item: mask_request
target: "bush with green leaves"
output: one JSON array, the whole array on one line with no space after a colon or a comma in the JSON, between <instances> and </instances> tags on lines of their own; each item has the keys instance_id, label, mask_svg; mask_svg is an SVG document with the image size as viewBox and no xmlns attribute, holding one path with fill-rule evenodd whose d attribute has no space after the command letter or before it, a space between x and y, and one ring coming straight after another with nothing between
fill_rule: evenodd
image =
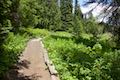
<instances>
[{"instance_id":1,"label":"bush with green leaves","mask_svg":"<svg viewBox=\"0 0 120 80\"><path fill-rule=\"evenodd\" d=\"M8 36L8 38L6 38L5 42L2 46L2 50L3 49L1 53L0 54L0 77L2 77L6 72L6 71L10 69L10 67L14 65L17 61L20 55L21 51L23 51L24 47L25 49L26 43L27 42L29 38L26 34L22 35L16 34L15 36L13 33L9 33Z\"/></svg>"},{"instance_id":2,"label":"bush with green leaves","mask_svg":"<svg viewBox=\"0 0 120 80\"><path fill-rule=\"evenodd\" d=\"M25 28L24 30L27 34L33 38L33 37L36 38L42 37L42 38L46 36L49 36L50 34L50 32L48 30L44 29L34 28L36 29L30 28Z\"/></svg>"},{"instance_id":3,"label":"bush with green leaves","mask_svg":"<svg viewBox=\"0 0 120 80\"><path fill-rule=\"evenodd\" d=\"M73 37L72 35L69 37L67 37L68 33L57 32L55 33L50 33L52 34L44 39L44 43L49 53L49 55L55 65L57 70L58 70L61 80L114 80L119 80L119 72L120 64L118 64L120 60L119 51L114 49L116 45L113 39L112 38L112 34L108 33L105 33L100 35L95 38L94 37L92 34L83 34L80 36L82 40L76 43L76 41ZM92 41L92 45L91 43ZM60 34L57 34L58 33Z\"/></svg>"},{"instance_id":4,"label":"bush with green leaves","mask_svg":"<svg viewBox=\"0 0 120 80\"><path fill-rule=\"evenodd\" d=\"M12 1L8 0L1 0L0 3L0 52L2 50L1 47L4 42L4 41L6 38L9 32L9 29L12 27L10 17L10 8L12 4Z\"/></svg>"},{"instance_id":5,"label":"bush with green leaves","mask_svg":"<svg viewBox=\"0 0 120 80\"><path fill-rule=\"evenodd\" d=\"M84 24L84 29L85 33L92 34L95 36L96 36L103 33L104 29L104 26L101 25L97 23L95 19L91 17L91 18L85 21L84 20L83 26Z\"/></svg>"}]
</instances>

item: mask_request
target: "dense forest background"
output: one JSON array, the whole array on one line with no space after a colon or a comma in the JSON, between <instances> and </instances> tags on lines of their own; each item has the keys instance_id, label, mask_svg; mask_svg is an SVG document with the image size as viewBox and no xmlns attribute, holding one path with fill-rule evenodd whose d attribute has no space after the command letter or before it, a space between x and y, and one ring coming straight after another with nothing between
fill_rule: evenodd
<instances>
[{"instance_id":1,"label":"dense forest background","mask_svg":"<svg viewBox=\"0 0 120 80\"><path fill-rule=\"evenodd\" d=\"M75 7L73 7L73 0L0 0L0 79L2 79L9 70L17 61L21 52L24 48L25 47L25 43L31 38L37 36L35 35L40 35L39 30L33 30L36 29L43 29L47 30L51 32L59 32L63 31L71 34L70 40L64 41L66 40L61 41L61 43L66 43L62 45L56 43L56 45L61 45L59 46L58 47L58 51L57 49L53 47L52 48L59 52L60 53L56 56L61 55L61 59L62 64L58 59L58 62L53 61L56 65L57 69L59 72L61 79L62 80L120 80L120 62L119 64L120 58L120 40L119 42L120 34L120 0L115 0L111 1L107 7L100 13L102 14L106 14L110 13L111 15L106 23L102 22L96 22L96 18L95 18L90 14L89 18L86 19L82 16L84 16L81 11L79 3L79 0L75 0ZM106 5L109 0L89 0L83 5L88 5L95 2L99 4ZM52 47L46 42L45 44L49 47ZM46 34L46 31L41 34ZM52 57L56 55L51 55L50 55ZM63 38L66 39L65 35ZM57 63L61 64L62 65L58 65ZM88 12L91 13L92 10ZM48 40L52 40L50 39L48 38ZM66 66L67 68L63 67Z\"/></svg>"}]
</instances>

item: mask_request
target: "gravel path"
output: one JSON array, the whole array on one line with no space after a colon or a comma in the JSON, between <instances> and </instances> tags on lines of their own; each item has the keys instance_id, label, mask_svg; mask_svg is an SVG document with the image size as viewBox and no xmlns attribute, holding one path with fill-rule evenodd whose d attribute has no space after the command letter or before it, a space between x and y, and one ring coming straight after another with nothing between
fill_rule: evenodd
<instances>
[{"instance_id":1,"label":"gravel path","mask_svg":"<svg viewBox=\"0 0 120 80\"><path fill-rule=\"evenodd\" d=\"M20 58L19 63L17 65L17 69L13 69L15 70L13 71L14 70L10 71L9 77L12 78L9 80L51 80L50 74L46 65L45 64L43 56L43 49L42 45L40 45L39 39L33 39L29 41L25 50Z\"/></svg>"}]
</instances>

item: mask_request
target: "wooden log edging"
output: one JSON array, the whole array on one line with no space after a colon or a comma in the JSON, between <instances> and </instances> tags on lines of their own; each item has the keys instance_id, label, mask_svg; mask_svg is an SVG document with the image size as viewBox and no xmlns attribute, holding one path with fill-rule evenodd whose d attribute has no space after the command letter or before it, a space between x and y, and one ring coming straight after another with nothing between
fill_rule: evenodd
<instances>
[{"instance_id":1,"label":"wooden log edging","mask_svg":"<svg viewBox=\"0 0 120 80\"><path fill-rule=\"evenodd\" d=\"M47 66L49 70L51 76L51 80L60 80L57 70L56 70L54 65L52 61L49 59L47 50L46 50L42 41L42 38L39 38L40 43L43 48L43 55L45 63Z\"/></svg>"}]
</instances>

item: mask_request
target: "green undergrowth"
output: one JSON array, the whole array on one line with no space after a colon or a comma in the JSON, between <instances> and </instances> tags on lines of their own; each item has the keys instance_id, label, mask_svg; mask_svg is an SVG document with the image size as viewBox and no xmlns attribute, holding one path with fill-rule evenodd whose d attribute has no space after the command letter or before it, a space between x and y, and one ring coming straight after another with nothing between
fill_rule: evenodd
<instances>
[{"instance_id":1,"label":"green undergrowth","mask_svg":"<svg viewBox=\"0 0 120 80\"><path fill-rule=\"evenodd\" d=\"M58 32L52 32L45 30L34 29L30 29L28 30L31 35L31 36L38 37L42 37L46 48L48 51L50 59L52 60L60 76L60 79L63 80L119 80L120 78L120 63L119 65L120 57L120 50L117 50L116 48L116 44L111 33L105 33L94 36L91 34L82 33L77 40L72 34L65 32L60 31Z\"/></svg>"},{"instance_id":2,"label":"green undergrowth","mask_svg":"<svg viewBox=\"0 0 120 80\"><path fill-rule=\"evenodd\" d=\"M60 79L63 80L120 80L120 63L119 65L120 57L120 50L117 50L116 48L116 44L115 42L112 34L108 33L98 34L100 35L95 36L91 34L81 33L79 37L76 38L75 36L70 33L64 32L63 31L51 32L47 30L43 29L37 29L27 28L23 30L24 34L13 34L11 31L8 36L8 37L5 41L4 45L3 46L2 45L3 49L0 55L0 74L1 76L6 73L5 72L11 68L11 66L17 62L21 53L24 49L28 40L31 38L37 38L42 37L46 48L48 51L50 59L52 60L60 76Z\"/></svg>"},{"instance_id":3,"label":"green undergrowth","mask_svg":"<svg viewBox=\"0 0 120 80\"><path fill-rule=\"evenodd\" d=\"M5 75L5 74L13 65L14 64L16 63L20 55L24 49L28 40L29 40L29 36L26 35L28 34L21 34L23 35L17 34L15 34L11 32L7 35L9 36L6 38L4 43L2 47L3 50L2 51L0 54L0 77L4 77L2 76Z\"/></svg>"},{"instance_id":4,"label":"green undergrowth","mask_svg":"<svg viewBox=\"0 0 120 80\"><path fill-rule=\"evenodd\" d=\"M50 59L52 60L60 76L60 79L63 80L120 80L120 63L119 65L120 57L120 50L117 50L116 48L116 44L115 42L112 34L108 33L98 34L100 35L95 36L91 34L81 33L79 37L77 38L72 35L72 34L65 32L61 31L55 32L51 32L47 30L43 29L34 29L28 28L27 30L26 28L26 33L33 37L37 38L42 37L46 48L48 51Z\"/></svg>"},{"instance_id":5,"label":"green undergrowth","mask_svg":"<svg viewBox=\"0 0 120 80\"><path fill-rule=\"evenodd\" d=\"M36 28L36 29L31 28L27 28L23 30L29 35L29 36L33 38L37 38L42 37L42 38L50 35L50 32L48 30L44 29L40 29Z\"/></svg>"}]
</instances>

